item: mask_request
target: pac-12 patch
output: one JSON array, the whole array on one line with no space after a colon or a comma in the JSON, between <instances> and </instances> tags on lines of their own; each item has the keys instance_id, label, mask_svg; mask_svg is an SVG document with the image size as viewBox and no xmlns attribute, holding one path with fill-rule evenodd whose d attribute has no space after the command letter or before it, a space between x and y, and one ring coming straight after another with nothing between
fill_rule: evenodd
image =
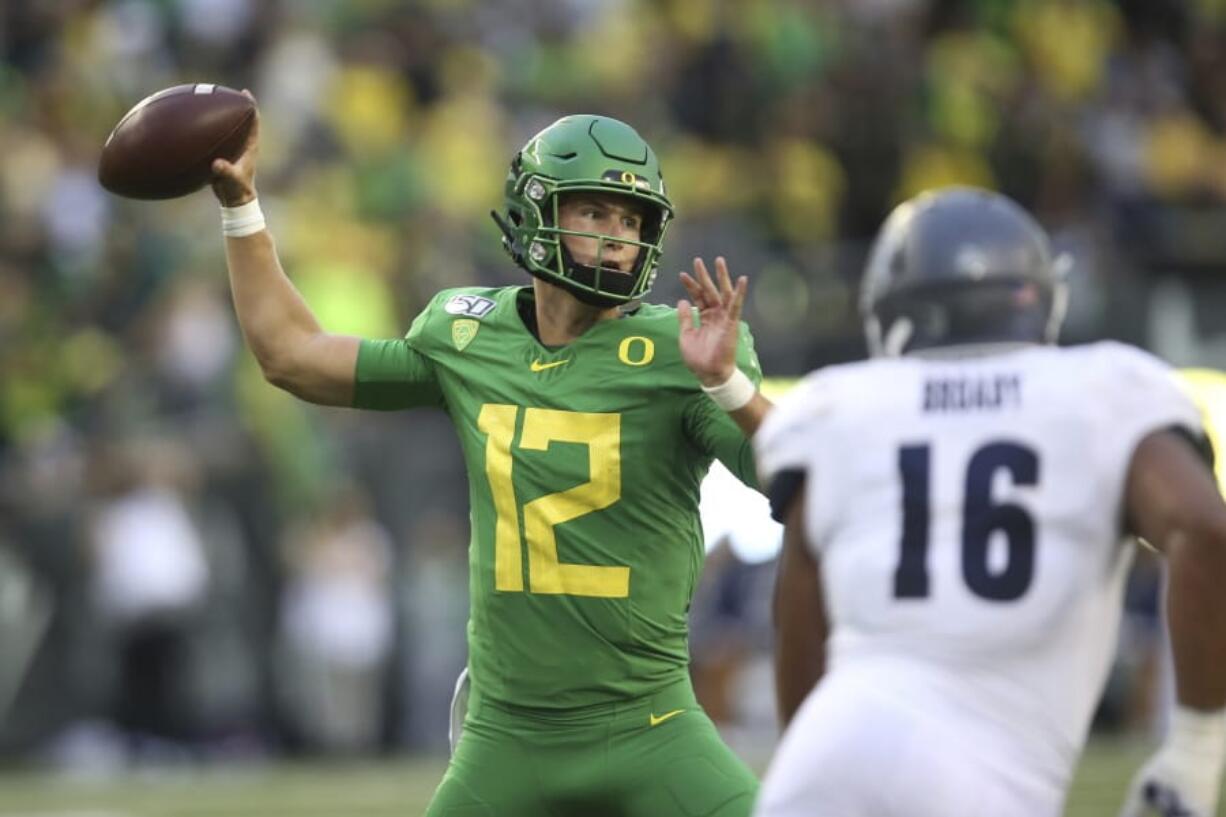
<instances>
[{"instance_id":1,"label":"pac-12 patch","mask_svg":"<svg viewBox=\"0 0 1226 817\"><path fill-rule=\"evenodd\" d=\"M490 312L496 304L493 300L478 295L454 295L445 303L444 308L447 313L455 315L465 315L476 318L482 318Z\"/></svg>"},{"instance_id":2,"label":"pac-12 patch","mask_svg":"<svg viewBox=\"0 0 1226 817\"><path fill-rule=\"evenodd\" d=\"M479 331L480 325L476 320L468 319L457 319L452 322L451 329L451 335L453 343L458 351L463 351L471 342Z\"/></svg>"}]
</instances>

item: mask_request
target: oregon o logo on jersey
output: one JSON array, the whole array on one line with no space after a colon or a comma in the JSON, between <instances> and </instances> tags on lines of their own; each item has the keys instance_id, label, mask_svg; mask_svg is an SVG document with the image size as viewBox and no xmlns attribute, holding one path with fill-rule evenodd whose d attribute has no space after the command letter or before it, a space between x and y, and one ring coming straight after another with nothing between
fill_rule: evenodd
<instances>
[{"instance_id":1,"label":"oregon o logo on jersey","mask_svg":"<svg viewBox=\"0 0 1226 817\"><path fill-rule=\"evenodd\" d=\"M653 361L655 349L652 339L642 336L629 336L622 340L618 349L618 357L621 362L627 365L637 367L645 366Z\"/></svg>"}]
</instances>

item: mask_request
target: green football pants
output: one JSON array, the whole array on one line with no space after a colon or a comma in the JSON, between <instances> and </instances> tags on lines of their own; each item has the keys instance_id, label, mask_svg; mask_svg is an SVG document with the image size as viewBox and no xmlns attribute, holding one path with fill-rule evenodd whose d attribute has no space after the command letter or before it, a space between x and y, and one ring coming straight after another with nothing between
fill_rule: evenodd
<instances>
[{"instance_id":1,"label":"green football pants","mask_svg":"<svg viewBox=\"0 0 1226 817\"><path fill-rule=\"evenodd\" d=\"M445 775L426 813L427 817L721 817L748 817L759 785L753 774L724 744L711 721L698 706L688 679L647 697L578 713L511 710L484 699L473 689L462 735Z\"/></svg>"}]
</instances>

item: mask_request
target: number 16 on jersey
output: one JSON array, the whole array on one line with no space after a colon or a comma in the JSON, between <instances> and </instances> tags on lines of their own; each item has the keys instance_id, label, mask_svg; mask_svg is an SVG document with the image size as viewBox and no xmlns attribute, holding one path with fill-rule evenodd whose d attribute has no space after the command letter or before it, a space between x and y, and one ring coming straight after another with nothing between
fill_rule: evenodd
<instances>
[{"instance_id":1,"label":"number 16 on jersey","mask_svg":"<svg viewBox=\"0 0 1226 817\"><path fill-rule=\"evenodd\" d=\"M1033 516L1022 505L994 501L991 487L998 473L1005 472L1016 486L1037 486L1039 481L1039 457L1031 447L1009 441L993 441L977 449L971 457L966 470L962 504L961 562L963 579L969 589L979 597L992 601L1013 601L1025 594L1034 577L1036 528ZM894 576L894 597L902 599L921 599L929 596L928 556L930 529L932 445L906 445L899 450L898 465L903 488L902 495L903 527L899 561ZM994 532L1004 537L1006 556L1003 567L994 571L989 564L989 548Z\"/></svg>"}]
</instances>

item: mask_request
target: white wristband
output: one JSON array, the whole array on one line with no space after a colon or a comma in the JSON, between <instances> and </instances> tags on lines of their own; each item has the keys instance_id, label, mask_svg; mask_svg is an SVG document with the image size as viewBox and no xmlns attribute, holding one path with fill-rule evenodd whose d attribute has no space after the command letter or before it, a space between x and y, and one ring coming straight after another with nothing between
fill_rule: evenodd
<instances>
[{"instance_id":1,"label":"white wristband","mask_svg":"<svg viewBox=\"0 0 1226 817\"><path fill-rule=\"evenodd\" d=\"M223 235L227 237L245 237L265 229L265 220L259 204L258 197L244 204L234 207L221 206L222 225Z\"/></svg>"},{"instance_id":2,"label":"white wristband","mask_svg":"<svg viewBox=\"0 0 1226 817\"><path fill-rule=\"evenodd\" d=\"M733 412L746 406L755 396L757 389L751 380L737 367L731 376L724 382L715 386L702 386L703 391L724 411Z\"/></svg>"},{"instance_id":3,"label":"white wristband","mask_svg":"<svg viewBox=\"0 0 1226 817\"><path fill-rule=\"evenodd\" d=\"M1185 757L1196 762L1211 764L1219 775L1226 760L1226 710L1211 712L1201 712L1178 704L1172 712L1166 746L1177 757Z\"/></svg>"}]
</instances>

